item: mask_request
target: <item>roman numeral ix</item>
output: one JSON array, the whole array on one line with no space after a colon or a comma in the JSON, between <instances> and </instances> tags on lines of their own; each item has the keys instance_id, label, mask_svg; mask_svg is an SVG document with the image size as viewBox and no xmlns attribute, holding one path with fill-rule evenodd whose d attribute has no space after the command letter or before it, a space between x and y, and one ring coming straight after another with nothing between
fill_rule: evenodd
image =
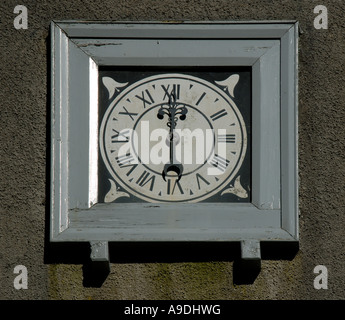
<instances>
[{"instance_id":1,"label":"roman numeral ix","mask_svg":"<svg viewBox=\"0 0 345 320\"><path fill-rule=\"evenodd\" d=\"M115 134L111 136L111 141L112 143L127 142L129 141L129 136L126 135L130 133L130 131L128 130L122 131L120 132L114 129L111 130L114 132L115 132Z\"/></svg>"}]
</instances>

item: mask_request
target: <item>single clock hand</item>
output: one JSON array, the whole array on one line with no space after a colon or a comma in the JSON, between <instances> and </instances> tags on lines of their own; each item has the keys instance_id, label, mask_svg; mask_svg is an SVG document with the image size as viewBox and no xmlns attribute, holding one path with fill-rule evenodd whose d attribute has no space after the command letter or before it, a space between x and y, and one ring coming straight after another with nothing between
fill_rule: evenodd
<instances>
[{"instance_id":1,"label":"single clock hand","mask_svg":"<svg viewBox=\"0 0 345 320\"><path fill-rule=\"evenodd\" d=\"M169 97L168 107L162 106L159 110L157 116L159 119L163 119L164 115L168 115L168 120L167 125L169 128L169 141L170 159L169 163L165 164L162 174L164 181L166 181L166 177L167 173L172 171L176 173L178 177L177 182L181 179L183 171L183 165L176 160L175 155L175 147L178 143L178 136L174 130L175 130L178 119L182 120L182 121L186 119L186 115L188 111L186 107L183 105L178 106L178 103L176 103L176 99L173 93Z\"/></svg>"}]
</instances>

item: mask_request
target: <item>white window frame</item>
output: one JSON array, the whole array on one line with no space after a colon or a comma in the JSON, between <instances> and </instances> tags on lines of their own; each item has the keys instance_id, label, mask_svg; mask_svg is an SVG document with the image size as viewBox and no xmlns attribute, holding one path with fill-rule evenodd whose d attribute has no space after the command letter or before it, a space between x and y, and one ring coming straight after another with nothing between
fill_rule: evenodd
<instances>
[{"instance_id":1,"label":"white window frame","mask_svg":"<svg viewBox=\"0 0 345 320\"><path fill-rule=\"evenodd\" d=\"M237 241L257 248L261 241L299 241L298 227L297 102L297 79L298 23L294 21L273 22L159 23L146 22L130 23L94 23L71 21L53 21L51 25L51 157L50 240L54 242L83 241L104 243L122 241ZM98 66L250 66L252 70L252 203L186 204L115 203L109 204L97 203L98 123ZM241 253L249 258L254 255L244 248Z\"/></svg>"}]
</instances>

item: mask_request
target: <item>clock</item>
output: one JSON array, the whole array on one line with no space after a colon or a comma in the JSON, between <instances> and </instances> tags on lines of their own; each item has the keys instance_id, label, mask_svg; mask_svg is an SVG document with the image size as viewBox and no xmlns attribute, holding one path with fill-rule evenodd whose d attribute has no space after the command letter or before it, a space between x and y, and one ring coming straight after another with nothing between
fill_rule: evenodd
<instances>
[{"instance_id":1,"label":"clock","mask_svg":"<svg viewBox=\"0 0 345 320\"><path fill-rule=\"evenodd\" d=\"M51 25L51 86L50 240L56 242L89 242L91 246L91 260L103 263L109 260L108 242L145 242L149 247L151 242L240 242L242 259L251 261L260 259L260 242L298 243L298 72L298 22L165 22L114 22L54 21Z\"/></svg>"},{"instance_id":2,"label":"clock","mask_svg":"<svg viewBox=\"0 0 345 320\"><path fill-rule=\"evenodd\" d=\"M104 169L99 184L104 191L104 202L142 201L153 202L250 201L249 132L248 115L250 111L250 95L247 91L249 78L245 72L187 72L183 70L179 72L168 70L157 72L135 72L117 71L101 73L100 85L103 89L103 98L100 104L103 109L99 131L100 160ZM235 90L241 83L241 75L245 84L242 94L245 98L235 100Z\"/></svg>"}]
</instances>

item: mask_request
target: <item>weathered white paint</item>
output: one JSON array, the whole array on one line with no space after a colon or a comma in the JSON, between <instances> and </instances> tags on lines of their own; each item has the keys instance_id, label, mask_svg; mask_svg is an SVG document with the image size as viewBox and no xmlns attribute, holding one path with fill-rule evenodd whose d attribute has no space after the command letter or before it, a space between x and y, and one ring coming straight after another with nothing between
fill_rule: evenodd
<instances>
[{"instance_id":1,"label":"weathered white paint","mask_svg":"<svg viewBox=\"0 0 345 320\"><path fill-rule=\"evenodd\" d=\"M233 98L234 96L234 90L240 78L238 74L233 74L228 78L222 81L214 81L219 85L224 86L229 92L229 93Z\"/></svg>"},{"instance_id":2,"label":"weathered white paint","mask_svg":"<svg viewBox=\"0 0 345 320\"><path fill-rule=\"evenodd\" d=\"M136 24L59 22L52 24L52 107L51 220L51 241L58 241L239 241L251 239L258 241L298 241L297 124L297 52L298 24L294 22L256 23L210 23L166 24L152 23ZM70 116L71 107L81 110L90 102L81 99L89 88L89 77L82 76L90 66L90 58L98 65L168 65L172 66L189 65L240 65L253 67L253 101L258 108L253 122L262 122L267 115L262 98L280 92L277 99L270 99L270 108L278 108L281 116L276 125L279 133L281 157L275 159L275 168L282 168L277 172L267 171L272 175L263 188L271 192L262 193L259 187L263 174L257 174L257 183L253 184L252 194L258 199L258 203L271 202L277 182L281 195L275 196L276 208L263 208L252 204L241 206L232 204L222 205L186 204L172 205L116 204L97 204L89 208L76 208L75 204L89 199L88 165L83 166L87 173L73 176L69 163L78 164L77 152L68 152L77 147L78 130L88 126L89 118L81 117L78 128ZM256 169L266 171L270 161L265 162L264 154L269 150L263 142L254 150L252 162L260 161ZM264 121L252 134L259 137L270 129ZM214 38L228 43L219 47L213 45ZM138 54L128 59L124 54L130 49ZM138 49L137 39L144 45L143 57ZM89 145L89 136L80 135L84 145ZM97 42L110 41L113 45L92 45ZM179 49L187 43L189 51ZM272 63L272 57L277 57L278 63ZM167 39L161 42L157 46L157 39ZM163 48L161 57L156 52ZM68 81L74 71L73 81ZM87 186L77 190L87 181ZM211 50L204 50L203 43ZM124 45L118 45L120 37ZM279 87L270 85L274 81ZM182 44L178 39L185 39ZM225 49L220 54L219 48Z\"/></svg>"},{"instance_id":3,"label":"weathered white paint","mask_svg":"<svg viewBox=\"0 0 345 320\"><path fill-rule=\"evenodd\" d=\"M119 191L115 181L111 179L107 179L110 183L111 184L110 189L106 195L105 194L104 202L107 203L112 202L116 200L121 197L128 197L130 196L128 193Z\"/></svg>"}]
</instances>

